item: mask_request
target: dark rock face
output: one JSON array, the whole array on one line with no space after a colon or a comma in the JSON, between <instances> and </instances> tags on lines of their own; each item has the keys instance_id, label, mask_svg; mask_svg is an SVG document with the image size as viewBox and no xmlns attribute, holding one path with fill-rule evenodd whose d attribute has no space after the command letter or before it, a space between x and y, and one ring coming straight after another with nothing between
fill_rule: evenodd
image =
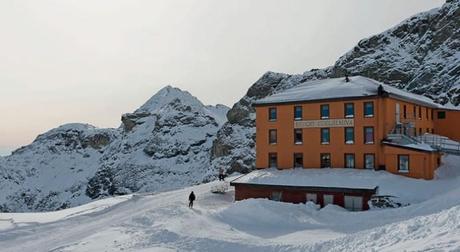
<instances>
[{"instance_id":1,"label":"dark rock face","mask_svg":"<svg viewBox=\"0 0 460 252\"><path fill-rule=\"evenodd\" d=\"M151 114L147 112L136 112L134 113L127 113L122 115L121 119L124 130L129 131L131 131L136 125L140 125L144 123L144 122L142 119L149 116Z\"/></svg>"},{"instance_id":2,"label":"dark rock face","mask_svg":"<svg viewBox=\"0 0 460 252\"><path fill-rule=\"evenodd\" d=\"M361 75L385 82L418 94L422 94L434 99L441 104L451 103L456 106L460 104L458 94L452 94L452 90L456 90L460 84L460 14L459 1L449 1L438 9L416 15L403 22L397 26L381 34L360 41L353 49L338 60L332 70L332 76L341 76L345 70L354 75Z\"/></svg>"},{"instance_id":3,"label":"dark rock face","mask_svg":"<svg viewBox=\"0 0 460 252\"><path fill-rule=\"evenodd\" d=\"M116 188L114 184L114 179L113 175L108 167L103 167L103 168L97 171L95 175L95 176L90 179L86 188L86 195L90 197L92 199L101 198L99 197L114 195L116 191Z\"/></svg>"},{"instance_id":4,"label":"dark rock face","mask_svg":"<svg viewBox=\"0 0 460 252\"><path fill-rule=\"evenodd\" d=\"M295 86L310 80L328 78L342 77L346 74L366 76L415 93L424 95L433 99L442 104L450 103L457 106L460 102L460 1L449 1L440 8L417 15L382 33L360 41L353 49L338 59L333 66L323 69L314 69L298 75L291 75L279 73L267 72L250 87L246 95L234 105L227 115L228 121L219 131L213 144L211 161L214 166L222 167L231 171L245 172L254 169L255 157L254 149L255 143L255 117L252 105L254 101L272 94Z\"/></svg>"},{"instance_id":5,"label":"dark rock face","mask_svg":"<svg viewBox=\"0 0 460 252\"><path fill-rule=\"evenodd\" d=\"M109 134L105 133L100 133L96 134L86 137L83 142L83 146L89 146L95 149L100 149L103 147L107 146L111 141L112 140Z\"/></svg>"},{"instance_id":6,"label":"dark rock face","mask_svg":"<svg viewBox=\"0 0 460 252\"><path fill-rule=\"evenodd\" d=\"M280 73L267 72L255 83L250 87L246 95L238 102L237 102L227 114L227 118L229 123L234 124L238 124L243 125L252 126L253 120L249 119L250 114L255 112L254 108L251 106L253 101L264 97L272 94L275 89L280 82L290 76L289 75Z\"/></svg>"}]
</instances>

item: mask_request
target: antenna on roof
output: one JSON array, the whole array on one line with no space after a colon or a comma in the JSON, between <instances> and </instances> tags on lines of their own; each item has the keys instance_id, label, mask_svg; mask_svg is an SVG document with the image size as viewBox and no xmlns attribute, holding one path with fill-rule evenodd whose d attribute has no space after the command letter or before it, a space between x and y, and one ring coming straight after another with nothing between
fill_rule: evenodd
<instances>
[{"instance_id":1,"label":"antenna on roof","mask_svg":"<svg viewBox=\"0 0 460 252\"><path fill-rule=\"evenodd\" d=\"M346 73L345 76L345 81L347 82L351 81L349 79L348 73Z\"/></svg>"}]
</instances>

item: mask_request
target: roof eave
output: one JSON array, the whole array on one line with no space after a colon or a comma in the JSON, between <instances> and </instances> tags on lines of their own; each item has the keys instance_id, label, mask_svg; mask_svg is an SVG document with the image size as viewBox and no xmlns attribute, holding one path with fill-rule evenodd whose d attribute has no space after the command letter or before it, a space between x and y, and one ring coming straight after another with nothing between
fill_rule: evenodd
<instances>
[{"instance_id":1,"label":"roof eave","mask_svg":"<svg viewBox=\"0 0 460 252\"><path fill-rule=\"evenodd\" d=\"M362 100L376 98L380 97L377 95L368 95L364 96L356 96L344 97L330 98L318 99L302 100L302 99L290 101L269 102L263 102L261 103L255 102L251 105L254 107L261 107L265 106L282 105L290 104L307 103L315 103L331 101L337 101L358 100Z\"/></svg>"},{"instance_id":2,"label":"roof eave","mask_svg":"<svg viewBox=\"0 0 460 252\"><path fill-rule=\"evenodd\" d=\"M432 153L439 152L439 151L435 149L431 150L421 149L409 146L402 145L395 143L388 142L386 141L382 141L382 145L383 144L398 148L407 149L415 151L418 151Z\"/></svg>"},{"instance_id":3,"label":"roof eave","mask_svg":"<svg viewBox=\"0 0 460 252\"><path fill-rule=\"evenodd\" d=\"M366 188L339 187L333 186L296 186L292 185L274 184L249 183L232 181L231 183L230 181L230 186L244 185L247 186L263 188L277 188L281 187L289 189L305 190L314 191L338 192L355 193L370 193L374 194L377 193L378 186Z\"/></svg>"}]
</instances>

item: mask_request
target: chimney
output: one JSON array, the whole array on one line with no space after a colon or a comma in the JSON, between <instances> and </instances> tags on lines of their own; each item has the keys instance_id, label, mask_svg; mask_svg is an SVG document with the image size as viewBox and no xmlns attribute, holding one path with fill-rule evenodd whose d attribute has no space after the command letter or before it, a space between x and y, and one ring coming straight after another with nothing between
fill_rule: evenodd
<instances>
[{"instance_id":1,"label":"chimney","mask_svg":"<svg viewBox=\"0 0 460 252\"><path fill-rule=\"evenodd\" d=\"M383 86L381 85L379 85L377 89L377 92L378 96L385 97L389 96L388 95L388 92L384 90Z\"/></svg>"}]
</instances>

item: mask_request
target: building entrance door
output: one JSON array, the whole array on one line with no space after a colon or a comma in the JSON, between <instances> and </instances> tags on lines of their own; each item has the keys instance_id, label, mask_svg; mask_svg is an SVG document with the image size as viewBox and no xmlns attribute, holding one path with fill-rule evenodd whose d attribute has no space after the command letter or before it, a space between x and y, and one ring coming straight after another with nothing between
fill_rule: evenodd
<instances>
[{"instance_id":1,"label":"building entrance door","mask_svg":"<svg viewBox=\"0 0 460 252\"><path fill-rule=\"evenodd\" d=\"M362 211L363 201L362 197L356 196L344 196L345 205L343 206L347 209L351 211Z\"/></svg>"},{"instance_id":2,"label":"building entrance door","mask_svg":"<svg viewBox=\"0 0 460 252\"><path fill-rule=\"evenodd\" d=\"M306 196L306 201L309 202L307 201L312 201L313 203L317 203L317 194L315 193L307 193Z\"/></svg>"},{"instance_id":3,"label":"building entrance door","mask_svg":"<svg viewBox=\"0 0 460 252\"><path fill-rule=\"evenodd\" d=\"M323 206L325 206L329 204L334 204L334 195L328 194L324 194L323 197Z\"/></svg>"}]
</instances>

